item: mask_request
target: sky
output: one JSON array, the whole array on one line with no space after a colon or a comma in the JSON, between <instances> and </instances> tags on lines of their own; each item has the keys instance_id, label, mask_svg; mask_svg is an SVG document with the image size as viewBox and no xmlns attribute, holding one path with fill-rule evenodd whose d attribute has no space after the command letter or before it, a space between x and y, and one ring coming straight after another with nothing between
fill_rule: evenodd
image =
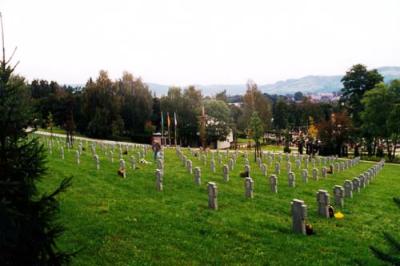
<instances>
[{"instance_id":1,"label":"sky","mask_svg":"<svg viewBox=\"0 0 400 266\"><path fill-rule=\"evenodd\" d=\"M199 1L183 0L114 0L110 1L96 0L0 0L0 12L2 12L5 35L6 51L9 56L15 46L19 46L13 62L20 61L16 71L30 80L38 78L57 81L62 84L83 84L91 77L96 78L100 69L107 70L111 78L118 79L125 70L137 77L141 77L144 81L168 85L211 84L242 84L251 79L260 84L272 83L281 80L309 75L331 75L344 74L353 64L362 63L371 68L383 66L400 66L400 0L273 0L203 0Z\"/></svg>"}]
</instances>

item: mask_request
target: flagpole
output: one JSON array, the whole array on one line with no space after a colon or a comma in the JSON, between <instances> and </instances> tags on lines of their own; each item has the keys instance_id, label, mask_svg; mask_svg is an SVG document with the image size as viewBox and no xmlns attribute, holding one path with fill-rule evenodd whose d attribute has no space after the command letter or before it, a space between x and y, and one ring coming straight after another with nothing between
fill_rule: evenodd
<instances>
[{"instance_id":1,"label":"flagpole","mask_svg":"<svg viewBox=\"0 0 400 266\"><path fill-rule=\"evenodd\" d=\"M167 112L167 118L168 132L168 142L169 146L171 146L171 142L170 131L170 121L169 112Z\"/></svg>"},{"instance_id":2,"label":"flagpole","mask_svg":"<svg viewBox=\"0 0 400 266\"><path fill-rule=\"evenodd\" d=\"M164 129L163 116L163 112L161 112L161 132L162 130L161 136L162 134L161 139L161 145L165 144L163 143L164 135Z\"/></svg>"},{"instance_id":3,"label":"flagpole","mask_svg":"<svg viewBox=\"0 0 400 266\"><path fill-rule=\"evenodd\" d=\"M175 135L175 139L174 143L175 141L175 146L177 146L177 123L176 112L174 112L174 127Z\"/></svg>"}]
</instances>

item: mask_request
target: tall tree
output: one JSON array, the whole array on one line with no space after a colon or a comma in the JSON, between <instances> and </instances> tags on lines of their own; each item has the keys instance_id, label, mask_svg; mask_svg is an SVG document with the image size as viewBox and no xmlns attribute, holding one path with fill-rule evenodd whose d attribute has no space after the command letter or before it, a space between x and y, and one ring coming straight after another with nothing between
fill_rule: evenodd
<instances>
[{"instance_id":1,"label":"tall tree","mask_svg":"<svg viewBox=\"0 0 400 266\"><path fill-rule=\"evenodd\" d=\"M253 81L249 81L247 84L247 89L245 94L243 97L243 113L239 121L239 128L243 130L248 126L248 122L253 114L253 112L257 112L260 119L262 123L264 129L266 129L270 126L271 122L272 114L272 104L271 100L266 97L261 92Z\"/></svg>"},{"instance_id":2,"label":"tall tree","mask_svg":"<svg viewBox=\"0 0 400 266\"><path fill-rule=\"evenodd\" d=\"M385 142L389 159L392 160L395 158L396 147L400 137L400 80L394 80L388 85L381 83L371 90L366 93L362 101L364 111L361 116L363 123L363 132L367 132L370 136L375 137Z\"/></svg>"},{"instance_id":3,"label":"tall tree","mask_svg":"<svg viewBox=\"0 0 400 266\"><path fill-rule=\"evenodd\" d=\"M120 102L117 93L117 88L108 76L107 72L102 70L94 83L90 78L85 87L83 93L83 102L84 106L83 109L86 116L87 124L87 134L93 137L110 138L121 135L124 126L123 121L120 115Z\"/></svg>"},{"instance_id":4,"label":"tall tree","mask_svg":"<svg viewBox=\"0 0 400 266\"><path fill-rule=\"evenodd\" d=\"M220 100L209 100L204 102L204 105L207 116L206 129L207 143L216 143L217 141L221 141L225 140L228 135L230 131L230 110L226 103Z\"/></svg>"},{"instance_id":5,"label":"tall tree","mask_svg":"<svg viewBox=\"0 0 400 266\"><path fill-rule=\"evenodd\" d=\"M2 265L60 265L71 260L69 255L57 249L56 238L62 233L63 229L61 225L56 223L55 220L59 205L56 199L57 195L68 187L70 179L64 180L58 188L51 194L39 195L36 184L45 172L45 155L43 147L36 138L29 138L26 131L33 119L28 90L25 80L21 77L12 75L15 67L11 67L6 60L3 45L3 56L0 62L0 182L0 257Z\"/></svg>"},{"instance_id":6,"label":"tall tree","mask_svg":"<svg viewBox=\"0 0 400 266\"><path fill-rule=\"evenodd\" d=\"M352 119L354 126L358 128L361 126L361 119L360 115L363 110L363 106L361 100L365 92L374 88L378 83L383 82L383 76L375 69L371 70L367 70L367 67L361 64L353 65L352 68L346 72L345 76L341 80L343 84L341 102L344 102L348 112Z\"/></svg>"},{"instance_id":7,"label":"tall tree","mask_svg":"<svg viewBox=\"0 0 400 266\"><path fill-rule=\"evenodd\" d=\"M257 112L253 112L249 122L248 127L250 134L251 138L254 140L255 144L255 162L257 157L261 157L261 149L260 140L263 136L264 132L264 129L263 124Z\"/></svg>"},{"instance_id":8,"label":"tall tree","mask_svg":"<svg viewBox=\"0 0 400 266\"><path fill-rule=\"evenodd\" d=\"M145 135L149 136L153 132L148 132L149 127L145 126L150 123L152 114L153 104L153 99L150 91L147 85L143 83L140 78L134 78L132 74L124 71L122 78L116 82L118 99L120 101L121 115L124 124L124 128L128 135L132 137L139 135Z\"/></svg>"}]
</instances>

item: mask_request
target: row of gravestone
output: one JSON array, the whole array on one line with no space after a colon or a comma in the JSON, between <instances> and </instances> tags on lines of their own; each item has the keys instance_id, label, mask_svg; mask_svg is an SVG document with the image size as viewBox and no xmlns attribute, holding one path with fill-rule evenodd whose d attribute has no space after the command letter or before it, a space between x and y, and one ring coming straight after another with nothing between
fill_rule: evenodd
<instances>
[{"instance_id":1,"label":"row of gravestone","mask_svg":"<svg viewBox=\"0 0 400 266\"><path fill-rule=\"evenodd\" d=\"M245 195L253 195L254 182L250 175L250 165L246 164L244 168L246 174L245 185ZM182 163L189 173L189 174L193 174L193 165L192 161L185 156L181 149L177 147L176 152ZM226 164L223 165L223 178L225 182L229 181L229 171L233 170L234 162L233 158L231 158L228 165ZM345 162L341 162L342 167L337 167L338 170L343 170L358 164L361 158L357 157L357 158L352 159ZM270 186L271 192L276 193L278 192L278 180L277 175L271 175L269 179ZM194 170L194 180L196 184L201 185L201 170L198 166ZM295 187L295 174L289 170L288 177L288 183L289 187ZM303 182L308 183L308 173L307 169L303 169L302 174ZM264 176L267 176L267 169L266 165L260 162L261 165L259 165ZM318 169L314 168L312 171L312 175L314 180L318 180ZM275 174L280 174L280 164L276 162ZM324 166L321 170L324 179L327 175L327 170ZM211 171L215 174L215 164L213 160L211 160ZM334 172L334 167L335 166L331 165L331 172ZM288 168L290 167L290 162L288 162Z\"/></svg>"},{"instance_id":2,"label":"row of gravestone","mask_svg":"<svg viewBox=\"0 0 400 266\"><path fill-rule=\"evenodd\" d=\"M313 157L309 155L295 154L291 155L287 153L275 153L269 151L261 153L261 157L257 158L258 162L266 158L267 165L271 165L275 160L280 163L283 159L287 162L291 162L291 158L295 162L297 167L300 168L303 161L305 168L308 168L308 162L311 162L313 168L317 165L315 164L321 165L321 163L326 166L327 163L330 164L334 163L337 159L337 156L322 157L318 156ZM248 151L243 152L236 150L231 152L227 149L226 152L214 151L205 151L201 149L193 149L189 147L188 149L190 154L195 157L202 161L206 166L206 161L209 154L211 154L211 159L214 160L215 158L214 154L217 154L218 158L218 163L221 164L223 155L227 160L231 154L235 161L239 155L243 155L244 161L245 159L245 164L248 164Z\"/></svg>"},{"instance_id":3,"label":"row of gravestone","mask_svg":"<svg viewBox=\"0 0 400 266\"><path fill-rule=\"evenodd\" d=\"M375 179L376 175L381 171L384 165L384 160L381 161L370 168L358 177L357 177L352 180L346 180L343 186L336 185L333 189L334 200L337 207L343 207L345 198L352 198L354 192L360 192L360 188L365 188L371 182ZM292 228L295 233L306 234L307 212L307 206L303 200L295 199L291 202ZM330 206L330 200L329 193L325 190L320 189L317 193L317 212L321 217L329 218L330 216L329 210Z\"/></svg>"},{"instance_id":4,"label":"row of gravestone","mask_svg":"<svg viewBox=\"0 0 400 266\"><path fill-rule=\"evenodd\" d=\"M140 149L141 156L139 157L144 157L151 146L145 144L127 143L116 142L104 141L86 140L84 141L80 140L78 144L78 150L81 155L83 150L83 148L87 149L89 145L93 156L97 154L96 149L97 145L101 148L105 155L109 154L111 158L114 151L116 146L119 152L119 156L121 159L122 154L126 154L130 151L132 152L137 149ZM69 142L64 145L62 144L66 142L60 141L64 138L57 137L55 140L49 137L43 142L47 144L47 148L50 154L52 154L54 143L55 143L57 147L61 147L63 153L64 147L65 147L69 150L73 148Z\"/></svg>"},{"instance_id":5,"label":"row of gravestone","mask_svg":"<svg viewBox=\"0 0 400 266\"><path fill-rule=\"evenodd\" d=\"M332 157L323 157L321 158L332 163L329 165L329 170L325 167L321 167L321 173L322 177L326 177L327 173L333 173L336 171L342 171L353 166L359 162L359 158L338 162L333 163L338 158L330 156ZM267 170L268 166L265 164L263 164L262 158L257 158L257 162L264 176L267 176ZM232 170L237 158L238 151L232 152L232 158L228 162L229 169ZM250 167L249 162L247 157L247 153L244 153L245 161L245 172L248 172L246 176L250 176L249 169ZM289 180L294 174L290 172L292 168L291 166L290 159L287 162L286 170L289 174ZM179 148L177 152L179 151L178 155L182 160L184 165L188 164L184 161L188 160ZM215 173L215 162L213 158L214 152L212 152L212 158L210 161L211 172ZM279 175L281 171L281 167L279 162L275 162L275 174ZM298 155L292 157L305 158L307 163L310 158L313 162L314 160L313 166L315 166L315 159L308 156ZM314 167L312 170L313 178L318 180L318 169ZM303 180L307 181L307 168L302 171ZM297 169L300 169L301 165L300 161L296 159L296 165ZM206 166L206 154L203 154L201 159ZM220 155L219 151L216 152L219 156L218 163L221 164ZM189 148L189 150L192 154L196 152L194 149ZM286 158L290 158L288 154L286 154ZM268 156L273 156L268 153L267 152ZM308 164L305 164L306 168L308 167ZM229 152L225 153L229 155ZM316 159L319 160L319 158Z\"/></svg>"}]
</instances>

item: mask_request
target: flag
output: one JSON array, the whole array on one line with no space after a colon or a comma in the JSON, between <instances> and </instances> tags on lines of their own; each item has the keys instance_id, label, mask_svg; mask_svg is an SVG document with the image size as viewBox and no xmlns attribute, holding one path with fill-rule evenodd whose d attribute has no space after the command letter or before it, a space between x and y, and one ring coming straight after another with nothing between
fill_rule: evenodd
<instances>
[{"instance_id":1,"label":"flag","mask_svg":"<svg viewBox=\"0 0 400 266\"><path fill-rule=\"evenodd\" d=\"M171 123L170 119L169 112L167 112L167 125L169 129L170 125L170 121Z\"/></svg>"},{"instance_id":2,"label":"flag","mask_svg":"<svg viewBox=\"0 0 400 266\"><path fill-rule=\"evenodd\" d=\"M175 128L177 125L177 121L176 112L174 112L174 122Z\"/></svg>"}]
</instances>

